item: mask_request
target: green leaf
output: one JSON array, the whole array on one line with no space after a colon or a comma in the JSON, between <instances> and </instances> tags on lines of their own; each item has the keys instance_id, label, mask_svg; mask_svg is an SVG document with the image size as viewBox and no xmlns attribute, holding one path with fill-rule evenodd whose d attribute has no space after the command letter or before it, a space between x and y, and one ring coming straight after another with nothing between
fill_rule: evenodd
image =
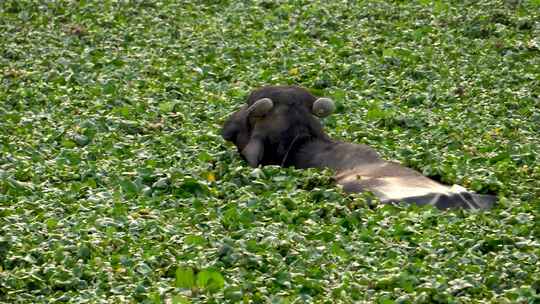
<instances>
[{"instance_id":1,"label":"green leaf","mask_svg":"<svg viewBox=\"0 0 540 304\"><path fill-rule=\"evenodd\" d=\"M176 295L172 297L172 303L175 304L190 304L192 303L189 299L182 295Z\"/></svg>"},{"instance_id":2,"label":"green leaf","mask_svg":"<svg viewBox=\"0 0 540 304\"><path fill-rule=\"evenodd\" d=\"M58 224L58 220L53 218L50 218L46 220L45 223L48 229L52 229L56 228Z\"/></svg>"},{"instance_id":3,"label":"green leaf","mask_svg":"<svg viewBox=\"0 0 540 304\"><path fill-rule=\"evenodd\" d=\"M175 286L179 288L185 288L190 289L194 287L195 285L195 277L193 269L190 267L179 267L176 269L175 276L176 280L175 281Z\"/></svg>"},{"instance_id":4,"label":"green leaf","mask_svg":"<svg viewBox=\"0 0 540 304\"><path fill-rule=\"evenodd\" d=\"M138 193L139 191L137 185L130 180L128 179L121 179L119 183L123 191L127 194L131 196L132 196Z\"/></svg>"},{"instance_id":5,"label":"green leaf","mask_svg":"<svg viewBox=\"0 0 540 304\"><path fill-rule=\"evenodd\" d=\"M224 295L226 299L237 302L242 300L243 296L242 290L238 287L229 287L224 291Z\"/></svg>"},{"instance_id":6,"label":"green leaf","mask_svg":"<svg viewBox=\"0 0 540 304\"><path fill-rule=\"evenodd\" d=\"M434 10L435 12L440 13L447 11L449 7L447 3L444 1L437 0L436 2L435 0L434 7L435 8Z\"/></svg>"},{"instance_id":7,"label":"green leaf","mask_svg":"<svg viewBox=\"0 0 540 304\"><path fill-rule=\"evenodd\" d=\"M368 120L378 120L382 119L386 117L386 113L385 112L380 106L376 104L372 104L369 108L366 116Z\"/></svg>"},{"instance_id":8,"label":"green leaf","mask_svg":"<svg viewBox=\"0 0 540 304\"><path fill-rule=\"evenodd\" d=\"M62 140L62 146L64 146L66 148L73 148L77 146L77 143L74 141L70 139L66 139Z\"/></svg>"},{"instance_id":9,"label":"green leaf","mask_svg":"<svg viewBox=\"0 0 540 304\"><path fill-rule=\"evenodd\" d=\"M178 194L183 197L196 195L201 196L207 195L209 192L208 187L200 182L196 179L193 178L189 178L184 180L178 189Z\"/></svg>"},{"instance_id":10,"label":"green leaf","mask_svg":"<svg viewBox=\"0 0 540 304\"><path fill-rule=\"evenodd\" d=\"M156 181L152 186L154 188L163 189L167 187L169 183L169 178L165 177L163 177Z\"/></svg>"},{"instance_id":11,"label":"green leaf","mask_svg":"<svg viewBox=\"0 0 540 304\"><path fill-rule=\"evenodd\" d=\"M213 292L220 290L224 287L225 282L223 277L220 272L213 269L205 269L197 274L196 282L198 287Z\"/></svg>"},{"instance_id":12,"label":"green leaf","mask_svg":"<svg viewBox=\"0 0 540 304\"><path fill-rule=\"evenodd\" d=\"M73 139L77 145L83 147L81 146L85 146L90 143L90 138L84 135L76 134L73 138Z\"/></svg>"},{"instance_id":13,"label":"green leaf","mask_svg":"<svg viewBox=\"0 0 540 304\"><path fill-rule=\"evenodd\" d=\"M79 248L78 253L79 257L83 259L84 260L89 260L91 256L92 252L92 251L89 245L85 244L82 244Z\"/></svg>"},{"instance_id":14,"label":"green leaf","mask_svg":"<svg viewBox=\"0 0 540 304\"><path fill-rule=\"evenodd\" d=\"M382 54L383 54L384 57L392 57L396 55L395 51L392 49L384 49Z\"/></svg>"},{"instance_id":15,"label":"green leaf","mask_svg":"<svg viewBox=\"0 0 540 304\"><path fill-rule=\"evenodd\" d=\"M166 113L171 112L173 111L176 104L176 102L163 102L165 103L160 103L159 108L161 112Z\"/></svg>"},{"instance_id":16,"label":"green leaf","mask_svg":"<svg viewBox=\"0 0 540 304\"><path fill-rule=\"evenodd\" d=\"M206 243L206 239L204 237L197 235L187 235L186 237L185 235L184 241L186 244L193 245L201 245Z\"/></svg>"}]
</instances>

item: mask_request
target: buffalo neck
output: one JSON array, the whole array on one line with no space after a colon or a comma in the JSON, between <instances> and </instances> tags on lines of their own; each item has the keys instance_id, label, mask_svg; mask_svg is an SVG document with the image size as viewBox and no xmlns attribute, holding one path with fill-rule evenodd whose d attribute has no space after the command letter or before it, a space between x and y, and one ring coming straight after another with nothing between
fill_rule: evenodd
<instances>
[{"instance_id":1,"label":"buffalo neck","mask_svg":"<svg viewBox=\"0 0 540 304\"><path fill-rule=\"evenodd\" d=\"M328 138L322 139L313 139L304 143L298 148L291 159L290 164L298 168L328 168L336 170L337 172L372 163L380 162L381 160L375 150L365 145L348 143L335 140Z\"/></svg>"}]
</instances>

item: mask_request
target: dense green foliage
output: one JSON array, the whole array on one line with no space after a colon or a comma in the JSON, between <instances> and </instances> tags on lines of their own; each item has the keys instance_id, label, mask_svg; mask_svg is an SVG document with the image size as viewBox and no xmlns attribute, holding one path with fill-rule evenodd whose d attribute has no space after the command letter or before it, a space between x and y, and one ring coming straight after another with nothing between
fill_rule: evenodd
<instances>
[{"instance_id":1,"label":"dense green foliage","mask_svg":"<svg viewBox=\"0 0 540 304\"><path fill-rule=\"evenodd\" d=\"M3 0L0 9L0 303L100 302L193 303L201 302L288 303L310 302L423 303L538 303L540 299L540 227L539 220L540 171L540 1L290 1L68 1L29 1ZM271 167L249 169L231 145L225 143L218 132L224 119L243 102L249 90L264 84L298 84L338 101L338 113L325 120L326 129L332 137L373 146L387 159L394 159L450 184L457 183L483 193L499 193L500 204L489 212L441 211L411 206L366 206L362 195L346 195L331 182L332 172Z\"/></svg>"}]
</instances>

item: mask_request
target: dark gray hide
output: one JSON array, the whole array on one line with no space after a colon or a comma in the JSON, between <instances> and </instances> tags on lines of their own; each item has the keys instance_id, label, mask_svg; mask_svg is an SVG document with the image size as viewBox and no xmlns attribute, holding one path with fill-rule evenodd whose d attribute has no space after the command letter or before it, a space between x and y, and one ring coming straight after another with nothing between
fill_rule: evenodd
<instances>
[{"instance_id":1,"label":"dark gray hide","mask_svg":"<svg viewBox=\"0 0 540 304\"><path fill-rule=\"evenodd\" d=\"M372 191L383 203L405 202L423 205L433 205L441 209L453 208L488 209L497 201L494 195L484 195L473 193L458 185L447 186L430 179L413 170L392 162L382 160L375 150L365 145L347 143L333 140L326 135L318 118L329 115L333 109L333 102L328 99L315 97L305 89L294 86L269 86L255 90L249 96L246 104L230 117L225 124L222 132L223 138L234 143L240 153L252 167L263 165L293 166L297 168L330 168L336 171L335 179L348 192Z\"/></svg>"}]
</instances>

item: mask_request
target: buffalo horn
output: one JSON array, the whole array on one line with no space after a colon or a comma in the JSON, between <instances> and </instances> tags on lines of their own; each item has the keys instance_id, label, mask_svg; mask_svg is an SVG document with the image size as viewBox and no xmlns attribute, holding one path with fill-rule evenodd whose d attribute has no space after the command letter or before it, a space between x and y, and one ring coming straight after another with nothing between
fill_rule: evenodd
<instances>
[{"instance_id":1,"label":"buffalo horn","mask_svg":"<svg viewBox=\"0 0 540 304\"><path fill-rule=\"evenodd\" d=\"M327 98L318 98L313 104L312 109L312 113L317 116L322 118L327 116L333 113L335 109L335 105L333 101L331 99Z\"/></svg>"},{"instance_id":2,"label":"buffalo horn","mask_svg":"<svg viewBox=\"0 0 540 304\"><path fill-rule=\"evenodd\" d=\"M267 113L273 108L273 103L271 99L269 98L263 98L256 101L247 109L247 113L248 117L251 116L256 116L256 117L265 115Z\"/></svg>"}]
</instances>

